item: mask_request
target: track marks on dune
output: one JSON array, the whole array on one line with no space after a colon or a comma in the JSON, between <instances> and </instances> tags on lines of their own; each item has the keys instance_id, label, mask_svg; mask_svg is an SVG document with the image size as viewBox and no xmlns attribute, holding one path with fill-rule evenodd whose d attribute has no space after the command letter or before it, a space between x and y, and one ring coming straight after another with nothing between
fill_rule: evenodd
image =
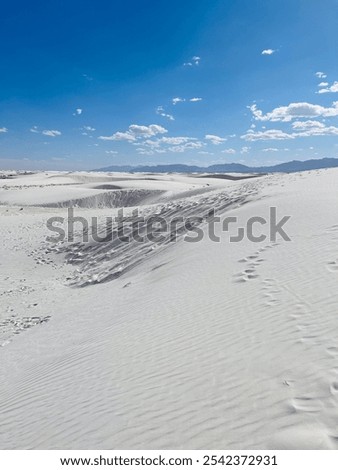
<instances>
[{"instance_id":1,"label":"track marks on dune","mask_svg":"<svg viewBox=\"0 0 338 470\"><path fill-rule=\"evenodd\" d=\"M44 317L38 316L32 316L18 317L13 314L10 318L5 319L0 322L0 335L1 339L0 346L6 346L11 342L13 335L17 335L35 326L43 324L50 320L50 315Z\"/></svg>"},{"instance_id":2,"label":"track marks on dune","mask_svg":"<svg viewBox=\"0 0 338 470\"><path fill-rule=\"evenodd\" d=\"M213 214L220 215L229 210L240 206L257 197L258 189L257 183L251 182L227 191L208 193L198 199L188 198L162 203L143 210L142 215L144 220L136 224L139 215L126 217L118 224L113 222L99 229L100 240L90 240L87 244L80 241L57 248L57 252L65 254L68 263L78 265L69 283L73 287L83 287L99 283L108 282L120 277L154 255L160 250L167 249L197 227L203 228ZM158 232L156 227L149 233L149 217L159 217L166 222L166 230ZM255 279L256 273L249 271L244 275L248 279ZM123 221L123 237L121 237L121 225ZM49 247L50 252L54 252L54 247ZM191 237L197 236L191 233Z\"/></svg>"}]
</instances>

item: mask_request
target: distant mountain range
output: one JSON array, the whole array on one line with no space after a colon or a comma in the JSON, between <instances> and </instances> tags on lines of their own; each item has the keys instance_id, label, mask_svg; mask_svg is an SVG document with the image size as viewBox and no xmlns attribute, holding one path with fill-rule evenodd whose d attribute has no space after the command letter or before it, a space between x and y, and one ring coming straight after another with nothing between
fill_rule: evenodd
<instances>
[{"instance_id":1,"label":"distant mountain range","mask_svg":"<svg viewBox=\"0 0 338 470\"><path fill-rule=\"evenodd\" d=\"M271 166L250 167L248 166L236 163L228 163L212 165L207 167L202 167L190 165L178 164L174 164L147 166L119 166L115 165L95 170L92 171L113 172L131 172L154 173L240 173L262 173L281 172L286 173L338 167L338 158L323 158L304 161L292 161Z\"/></svg>"}]
</instances>

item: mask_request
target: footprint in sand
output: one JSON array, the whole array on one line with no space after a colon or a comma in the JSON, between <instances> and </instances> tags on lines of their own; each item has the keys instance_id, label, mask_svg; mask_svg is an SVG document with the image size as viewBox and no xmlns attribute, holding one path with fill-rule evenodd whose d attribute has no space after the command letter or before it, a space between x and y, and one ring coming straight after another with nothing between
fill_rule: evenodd
<instances>
[{"instance_id":1,"label":"footprint in sand","mask_svg":"<svg viewBox=\"0 0 338 470\"><path fill-rule=\"evenodd\" d=\"M248 263L246 269L245 269L241 272L233 276L235 282L239 283L244 282L258 278L259 276L255 268L255 263ZM242 262L241 260L238 262Z\"/></svg>"},{"instance_id":2,"label":"footprint in sand","mask_svg":"<svg viewBox=\"0 0 338 470\"><path fill-rule=\"evenodd\" d=\"M327 348L327 350L328 354L329 354L333 357L337 357L338 355L338 346L331 346Z\"/></svg>"},{"instance_id":3,"label":"footprint in sand","mask_svg":"<svg viewBox=\"0 0 338 470\"><path fill-rule=\"evenodd\" d=\"M338 261L332 261L327 263L327 267L330 272L338 272Z\"/></svg>"},{"instance_id":4,"label":"footprint in sand","mask_svg":"<svg viewBox=\"0 0 338 470\"><path fill-rule=\"evenodd\" d=\"M299 303L294 306L294 310L293 313L290 314L290 317L293 318L298 319L304 317L304 315L308 314L309 312L307 307L305 304Z\"/></svg>"},{"instance_id":5,"label":"footprint in sand","mask_svg":"<svg viewBox=\"0 0 338 470\"><path fill-rule=\"evenodd\" d=\"M234 282L238 283L247 282L247 281L255 279L259 277L259 275L253 270L248 269L234 276Z\"/></svg>"},{"instance_id":6,"label":"footprint in sand","mask_svg":"<svg viewBox=\"0 0 338 470\"><path fill-rule=\"evenodd\" d=\"M243 264L247 264L247 267L242 272L237 274L233 276L234 278L234 282L240 283L241 282L246 282L258 278L259 276L256 269L264 260L264 258L260 258L260 254L265 248L261 248L252 254L238 260L238 262Z\"/></svg>"},{"instance_id":7,"label":"footprint in sand","mask_svg":"<svg viewBox=\"0 0 338 470\"><path fill-rule=\"evenodd\" d=\"M338 224L336 224L332 226L327 229L326 230L327 233L334 233L338 232Z\"/></svg>"},{"instance_id":8,"label":"footprint in sand","mask_svg":"<svg viewBox=\"0 0 338 470\"><path fill-rule=\"evenodd\" d=\"M337 381L333 381L335 382L332 382L330 387L330 391L332 395L337 395L338 393L338 383Z\"/></svg>"},{"instance_id":9,"label":"footprint in sand","mask_svg":"<svg viewBox=\"0 0 338 470\"><path fill-rule=\"evenodd\" d=\"M291 400L291 405L295 412L299 412L314 413L320 411L322 408L322 403L317 399L315 399L311 397L296 397Z\"/></svg>"},{"instance_id":10,"label":"footprint in sand","mask_svg":"<svg viewBox=\"0 0 338 470\"><path fill-rule=\"evenodd\" d=\"M278 288L277 282L273 279L268 278L264 279L262 283L263 285L262 289L263 291L263 295L265 299L265 305L270 306L274 306L279 304L280 300L277 295L281 293L281 291L279 287Z\"/></svg>"}]
</instances>

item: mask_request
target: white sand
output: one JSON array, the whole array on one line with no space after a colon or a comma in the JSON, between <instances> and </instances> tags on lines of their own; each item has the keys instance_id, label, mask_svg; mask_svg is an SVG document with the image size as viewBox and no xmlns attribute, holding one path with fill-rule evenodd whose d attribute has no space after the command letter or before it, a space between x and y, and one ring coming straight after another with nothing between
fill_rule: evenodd
<instances>
[{"instance_id":1,"label":"white sand","mask_svg":"<svg viewBox=\"0 0 338 470\"><path fill-rule=\"evenodd\" d=\"M238 182L177 175L84 174L46 173L0 180L1 245L0 250L0 418L0 448L96 449L209 449L243 448L338 449L338 213L338 170L331 169L288 175L274 175ZM105 203L120 201L127 206L139 205L146 215L156 211L167 218L174 214L203 214L215 206L224 216L237 215L243 224L251 215L268 217L270 205L277 207L278 216L292 215L285 228L293 241L229 243L229 233L221 233L221 244L204 239L198 243L187 243L181 238L177 243L116 245L91 243L84 254L79 246L69 247L68 255L79 264L65 264L64 244L52 248L46 241L46 220L53 215L66 216L66 202L75 200L80 208L75 215L103 217L117 213L117 209L104 208ZM121 189L97 189L96 185L115 185ZM105 195L119 191L119 196Z\"/></svg>"}]
</instances>

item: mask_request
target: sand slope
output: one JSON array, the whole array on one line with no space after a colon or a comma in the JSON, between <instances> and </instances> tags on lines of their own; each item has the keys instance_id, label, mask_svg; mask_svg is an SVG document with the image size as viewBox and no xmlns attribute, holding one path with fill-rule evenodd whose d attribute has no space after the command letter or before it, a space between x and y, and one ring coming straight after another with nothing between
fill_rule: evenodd
<instances>
[{"instance_id":1,"label":"sand slope","mask_svg":"<svg viewBox=\"0 0 338 470\"><path fill-rule=\"evenodd\" d=\"M243 224L251 215L268 217L270 206L276 206L279 216L292 215L287 227L291 242L275 241L229 243L229 233L220 233L221 243L216 243L204 238L200 243L185 243L182 235L176 243L149 244L143 247L90 243L77 264L65 263L65 257L73 257L85 248L79 244L51 246L46 241L45 222L49 216L65 214L65 208L27 204L23 211L8 202L0 208L2 241L1 254L0 372L2 379L0 391L0 448L98 448L102 449L153 448L243 448L338 449L337 419L338 415L338 270L337 169L287 175L274 175L246 181L226 181L175 175L158 176L154 186L138 179L119 181L119 174L95 183L162 191L143 209L147 214L160 211L163 215L204 213L214 206L223 216L236 215ZM4 191L13 191L13 200L20 201L23 181ZM48 191L45 175L23 176L34 179ZM81 174L81 185L92 185L92 175ZM99 209L82 207L81 215L93 216ZM100 208L101 218L115 210ZM63 185L67 175L55 175ZM75 173L71 182L80 183Z\"/></svg>"}]
</instances>

